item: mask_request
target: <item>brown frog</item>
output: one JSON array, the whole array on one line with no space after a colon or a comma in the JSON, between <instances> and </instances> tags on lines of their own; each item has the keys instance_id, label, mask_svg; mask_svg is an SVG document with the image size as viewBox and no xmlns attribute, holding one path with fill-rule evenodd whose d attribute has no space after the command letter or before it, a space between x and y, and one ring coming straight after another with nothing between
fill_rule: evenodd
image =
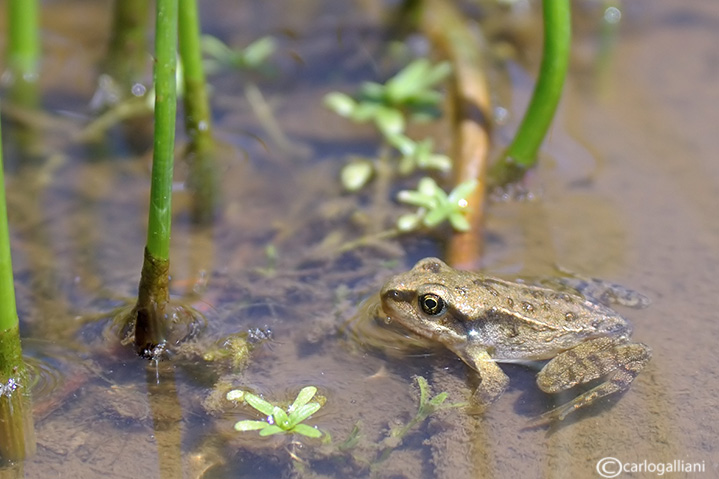
<instances>
[{"instance_id":1,"label":"brown frog","mask_svg":"<svg viewBox=\"0 0 719 479\"><path fill-rule=\"evenodd\" d=\"M436 258L425 258L417 263L412 270L390 278L381 291L381 303L387 322L395 322L418 335L444 345L456 354L480 376L480 383L473 395L473 401L481 410L499 397L507 387L509 379L496 363L503 362L523 362L548 360L537 376L537 385L545 393L558 393L595 380L604 379L597 386L543 415L543 419L563 419L571 412L609 394L626 390L651 357L651 349L644 344L630 342L631 327L627 320L608 307L586 298L577 291L561 290L499 279L474 272L455 270Z\"/></svg>"}]
</instances>

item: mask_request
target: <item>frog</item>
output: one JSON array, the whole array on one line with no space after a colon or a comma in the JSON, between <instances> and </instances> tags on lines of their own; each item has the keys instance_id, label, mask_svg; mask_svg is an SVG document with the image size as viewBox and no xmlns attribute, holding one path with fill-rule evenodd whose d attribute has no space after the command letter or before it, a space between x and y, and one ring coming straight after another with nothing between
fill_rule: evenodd
<instances>
[{"instance_id":1,"label":"frog","mask_svg":"<svg viewBox=\"0 0 719 479\"><path fill-rule=\"evenodd\" d=\"M509 378L498 363L543 363L536 377L536 383L540 390L549 394L563 393L577 386L594 386L537 418L541 422L561 421L578 409L591 405L600 398L627 390L640 372L651 359L651 349L645 344L631 341L632 328L628 320L610 307L575 290L566 288L557 289L521 281L508 280L472 271L456 270L437 258L431 257L419 260L412 269L389 278L380 291L380 309L385 323L398 325L417 336L447 348L467 364L480 378L470 402L477 413L483 413L508 388Z\"/></svg>"}]
</instances>

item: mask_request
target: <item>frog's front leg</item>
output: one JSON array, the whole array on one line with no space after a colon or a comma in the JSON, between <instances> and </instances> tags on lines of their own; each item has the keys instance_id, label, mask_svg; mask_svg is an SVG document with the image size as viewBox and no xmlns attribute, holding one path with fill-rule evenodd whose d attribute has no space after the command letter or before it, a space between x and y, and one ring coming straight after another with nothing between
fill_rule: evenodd
<instances>
[{"instance_id":1,"label":"frog's front leg","mask_svg":"<svg viewBox=\"0 0 719 479\"><path fill-rule=\"evenodd\" d=\"M561 353L547 363L537 376L537 385L546 393L557 393L606 376L605 381L578 396L571 401L556 408L542 415L542 419L563 419L572 411L590 404L600 398L616 392L626 390L651 357L651 349L644 344L627 342L626 338L615 338L603 337L588 341Z\"/></svg>"},{"instance_id":2,"label":"frog's front leg","mask_svg":"<svg viewBox=\"0 0 719 479\"><path fill-rule=\"evenodd\" d=\"M475 408L472 408L477 412L483 412L485 408L496 400L506 389L509 383L509 378L502 370L483 347L474 345L467 345L456 351L455 352L463 361L477 372L480 378L480 382L472 397Z\"/></svg>"}]
</instances>

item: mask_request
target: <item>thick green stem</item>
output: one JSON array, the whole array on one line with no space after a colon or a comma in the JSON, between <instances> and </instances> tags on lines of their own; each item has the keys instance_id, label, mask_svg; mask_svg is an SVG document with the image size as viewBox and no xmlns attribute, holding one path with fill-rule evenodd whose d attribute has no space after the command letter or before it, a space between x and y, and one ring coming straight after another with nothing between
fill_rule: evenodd
<instances>
[{"instance_id":1,"label":"thick green stem","mask_svg":"<svg viewBox=\"0 0 719 479\"><path fill-rule=\"evenodd\" d=\"M24 107L33 108L38 104L38 94L37 85L40 49L37 0L9 0L7 5L8 9L8 27L9 33L7 58L9 70L12 75L12 84L10 96L15 103Z\"/></svg>"},{"instance_id":2,"label":"thick green stem","mask_svg":"<svg viewBox=\"0 0 719 479\"><path fill-rule=\"evenodd\" d=\"M115 0L113 14L112 32L109 44L107 60L105 62L105 70L122 89L125 96L129 96L132 85L143 77L149 56L146 38L150 3L145 0Z\"/></svg>"},{"instance_id":3,"label":"thick green stem","mask_svg":"<svg viewBox=\"0 0 719 479\"><path fill-rule=\"evenodd\" d=\"M540 71L530 103L514 139L502 159L492 167L491 174L494 185L500 186L520 179L525 171L536 164L538 150L550 126L560 99L568 67L571 41L570 0L543 0L544 41L543 54Z\"/></svg>"},{"instance_id":4,"label":"thick green stem","mask_svg":"<svg viewBox=\"0 0 719 479\"><path fill-rule=\"evenodd\" d=\"M169 259L171 216L171 203L175 131L176 101L176 68L178 0L156 0L156 46L154 78L156 96L155 108L154 150L147 240L137 304L133 311L135 318L135 348L140 355L152 359L158 359L164 352L168 327L166 309L169 298Z\"/></svg>"},{"instance_id":5,"label":"thick green stem","mask_svg":"<svg viewBox=\"0 0 719 479\"><path fill-rule=\"evenodd\" d=\"M11 71L19 77L29 81L36 79L39 55L38 16L37 0L8 0L8 27L9 31L8 52L8 61Z\"/></svg>"},{"instance_id":6,"label":"thick green stem","mask_svg":"<svg viewBox=\"0 0 719 479\"><path fill-rule=\"evenodd\" d=\"M171 201L174 152L176 108L176 73L178 0L157 0L156 35L154 80L156 93L155 108L154 151L153 159L151 192L148 227L147 250L150 255L159 260L169 260L169 255L171 220Z\"/></svg>"},{"instance_id":7,"label":"thick green stem","mask_svg":"<svg viewBox=\"0 0 719 479\"><path fill-rule=\"evenodd\" d=\"M35 453L35 440L32 417L32 408L30 402L27 373L22 358L19 329L17 327L7 330L0 330L0 468L19 462Z\"/></svg>"},{"instance_id":8,"label":"thick green stem","mask_svg":"<svg viewBox=\"0 0 719 479\"><path fill-rule=\"evenodd\" d=\"M27 386L27 376L22 357L18 318L15 297L5 195L1 132L0 133L0 468L4 465L22 460L34 452L35 445L31 411Z\"/></svg>"},{"instance_id":9,"label":"thick green stem","mask_svg":"<svg viewBox=\"0 0 719 479\"><path fill-rule=\"evenodd\" d=\"M211 114L208 98L202 58L198 9L196 0L179 0L180 9L179 24L179 38L180 54L183 64L184 85L185 125L190 141L187 157L190 167L188 186L194 197L193 206L193 216L196 222L202 223L209 222L214 216L214 212L217 201L217 181L213 158L214 143L212 136Z\"/></svg>"},{"instance_id":10,"label":"thick green stem","mask_svg":"<svg viewBox=\"0 0 719 479\"><path fill-rule=\"evenodd\" d=\"M18 319L16 307L11 256L4 183L4 175L2 153L2 142L0 138L0 331L14 329L18 327Z\"/></svg>"},{"instance_id":11,"label":"thick green stem","mask_svg":"<svg viewBox=\"0 0 719 479\"><path fill-rule=\"evenodd\" d=\"M159 359L163 354L167 345L168 325L169 277L169 260L164 260L153 257L145 250L137 303L132 313L136 321L135 326L135 345L137 353L141 356L150 359Z\"/></svg>"}]
</instances>

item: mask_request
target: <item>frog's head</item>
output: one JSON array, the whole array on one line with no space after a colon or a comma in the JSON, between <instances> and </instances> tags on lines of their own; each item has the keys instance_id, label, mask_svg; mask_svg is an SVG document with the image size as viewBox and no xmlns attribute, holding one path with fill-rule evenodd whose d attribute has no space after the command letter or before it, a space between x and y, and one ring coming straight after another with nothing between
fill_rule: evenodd
<instances>
[{"instance_id":1,"label":"frog's head","mask_svg":"<svg viewBox=\"0 0 719 479\"><path fill-rule=\"evenodd\" d=\"M425 258L417 263L412 270L390 278L380 292L382 309L387 316L387 321L398 323L415 334L438 342L450 347L467 342L467 324L462 319L464 315L457 309L455 300L456 292L453 287L456 271L437 258Z\"/></svg>"}]
</instances>

